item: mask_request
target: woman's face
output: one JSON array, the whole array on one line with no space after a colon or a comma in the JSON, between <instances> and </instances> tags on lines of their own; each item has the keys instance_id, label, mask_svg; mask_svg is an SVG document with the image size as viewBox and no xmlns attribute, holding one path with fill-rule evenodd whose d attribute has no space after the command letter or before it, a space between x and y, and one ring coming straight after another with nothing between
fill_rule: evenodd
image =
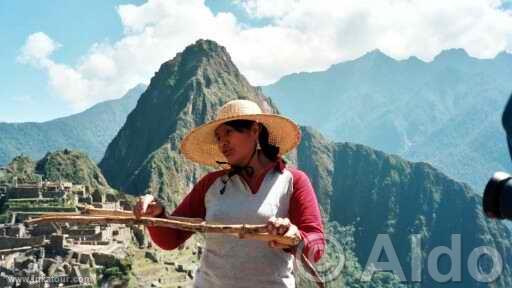
<instances>
[{"instance_id":1,"label":"woman's face","mask_svg":"<svg viewBox=\"0 0 512 288\"><path fill-rule=\"evenodd\" d=\"M219 150L223 153L229 163L236 165L244 165L249 160L254 148L258 134L258 130L255 124L253 125L250 130L244 130L243 132L239 132L234 128L224 124L221 125L215 129L215 135L218 145Z\"/></svg>"}]
</instances>

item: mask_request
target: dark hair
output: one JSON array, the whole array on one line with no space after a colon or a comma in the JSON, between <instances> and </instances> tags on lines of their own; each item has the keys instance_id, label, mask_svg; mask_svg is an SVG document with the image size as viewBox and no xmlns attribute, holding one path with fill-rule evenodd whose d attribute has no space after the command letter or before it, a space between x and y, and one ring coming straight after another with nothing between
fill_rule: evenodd
<instances>
[{"instance_id":1,"label":"dark hair","mask_svg":"<svg viewBox=\"0 0 512 288\"><path fill-rule=\"evenodd\" d=\"M259 134L259 138L258 138L262 152L269 160L276 161L279 151L279 147L269 143L269 133L267 129L263 124L259 123L261 129ZM241 120L234 120L223 123L233 128L239 132L243 132L250 129L255 121L251 120L239 119Z\"/></svg>"}]
</instances>

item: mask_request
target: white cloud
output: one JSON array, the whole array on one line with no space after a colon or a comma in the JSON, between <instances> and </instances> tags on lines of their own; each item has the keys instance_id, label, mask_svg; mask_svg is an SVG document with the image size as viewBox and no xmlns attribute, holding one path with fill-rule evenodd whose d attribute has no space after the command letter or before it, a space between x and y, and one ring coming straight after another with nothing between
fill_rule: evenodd
<instances>
[{"instance_id":1,"label":"white cloud","mask_svg":"<svg viewBox=\"0 0 512 288\"><path fill-rule=\"evenodd\" d=\"M282 17L286 15L296 9L300 5L300 1L296 0L277 0L269 1L251 0L247 0L241 2L248 13L254 17L261 18L275 18Z\"/></svg>"},{"instance_id":2,"label":"white cloud","mask_svg":"<svg viewBox=\"0 0 512 288\"><path fill-rule=\"evenodd\" d=\"M42 32L38 32L28 36L28 37L17 60L22 63L29 63L41 69L47 70L49 80L49 86L60 96L71 104L78 110L82 109L89 104L88 81L83 78L82 74L72 68L62 64L55 63L50 57L53 52L61 45Z\"/></svg>"},{"instance_id":3,"label":"white cloud","mask_svg":"<svg viewBox=\"0 0 512 288\"><path fill-rule=\"evenodd\" d=\"M121 96L125 91L141 82L147 82L162 63L172 58L186 46L201 38L211 39L226 47L232 58L243 74L255 85L268 84L289 73L324 69L337 62L356 58L369 51L377 48L398 59L414 55L429 61L442 50L449 48L464 48L473 56L483 58L492 57L502 50L512 51L512 12L500 9L502 2L498 0L430 0L389 0L371 1L349 0L247 0L237 1L253 18L266 18L270 24L262 27L251 27L241 23L230 13L213 14L202 0L151 0L141 5L120 5L118 11L124 30L123 38L113 43L97 43L91 47L75 67L52 61L51 55L60 45L41 32L29 36L20 56L20 61L35 64L48 72L51 87L78 110L91 105L99 101Z\"/></svg>"},{"instance_id":4,"label":"white cloud","mask_svg":"<svg viewBox=\"0 0 512 288\"><path fill-rule=\"evenodd\" d=\"M49 55L61 46L61 45L50 38L43 32L38 32L30 35L27 39L24 45L21 49L20 54L17 60L22 63L31 63L37 65L44 65L44 62L48 59Z\"/></svg>"}]
</instances>

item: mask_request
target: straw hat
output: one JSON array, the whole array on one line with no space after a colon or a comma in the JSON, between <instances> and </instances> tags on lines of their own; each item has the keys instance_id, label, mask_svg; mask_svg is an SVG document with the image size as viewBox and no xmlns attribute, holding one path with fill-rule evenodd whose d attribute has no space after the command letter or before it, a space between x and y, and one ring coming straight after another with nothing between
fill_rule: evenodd
<instances>
[{"instance_id":1,"label":"straw hat","mask_svg":"<svg viewBox=\"0 0 512 288\"><path fill-rule=\"evenodd\" d=\"M232 100L223 105L218 111L215 119L191 130L184 138L181 143L181 151L185 157L197 163L214 166L218 165L215 161L228 161L219 149L215 135L215 129L220 125L228 121L241 119L252 120L263 124L267 129L269 133L269 143L279 147L279 155L283 155L297 146L300 141L301 133L297 124L288 118L275 114L263 113L257 103L247 100Z\"/></svg>"}]
</instances>

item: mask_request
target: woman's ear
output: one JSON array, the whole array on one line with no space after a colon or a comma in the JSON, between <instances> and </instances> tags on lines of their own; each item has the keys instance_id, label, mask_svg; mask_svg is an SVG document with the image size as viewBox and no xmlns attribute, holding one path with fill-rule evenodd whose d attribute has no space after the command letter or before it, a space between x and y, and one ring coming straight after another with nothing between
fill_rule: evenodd
<instances>
[{"instance_id":1,"label":"woman's ear","mask_svg":"<svg viewBox=\"0 0 512 288\"><path fill-rule=\"evenodd\" d=\"M257 140L258 136L259 138L259 132L260 134L261 128L260 123L256 122L254 122L251 128L251 134L255 136Z\"/></svg>"}]
</instances>

